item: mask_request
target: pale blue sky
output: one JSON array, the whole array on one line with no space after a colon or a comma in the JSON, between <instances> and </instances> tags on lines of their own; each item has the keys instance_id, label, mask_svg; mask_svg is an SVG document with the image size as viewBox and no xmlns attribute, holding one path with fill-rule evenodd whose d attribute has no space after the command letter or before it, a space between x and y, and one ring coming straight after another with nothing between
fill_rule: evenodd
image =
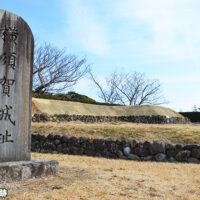
<instances>
[{"instance_id":1,"label":"pale blue sky","mask_svg":"<svg viewBox=\"0 0 200 200\"><path fill-rule=\"evenodd\" d=\"M93 72L102 80L104 76L107 76L116 69L123 70L126 72L133 72L135 71L145 73L148 78L155 78L160 80L162 84L163 93L170 103L164 106L169 107L178 111L186 111L191 110L194 105L200 106L200 4L200 0L94 0L7 0L5 1L1 0L1 8L20 15L30 26L35 37L40 42L49 42L61 48L65 48L70 53L75 54L81 57L86 56L88 61L92 66ZM74 89L75 91L89 96L98 100L95 91L88 80L84 78Z\"/></svg>"}]
</instances>

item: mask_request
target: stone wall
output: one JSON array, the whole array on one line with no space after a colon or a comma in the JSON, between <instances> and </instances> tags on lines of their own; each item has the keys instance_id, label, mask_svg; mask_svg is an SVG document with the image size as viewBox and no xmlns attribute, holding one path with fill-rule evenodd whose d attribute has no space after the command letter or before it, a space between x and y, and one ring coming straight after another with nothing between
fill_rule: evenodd
<instances>
[{"instance_id":1,"label":"stone wall","mask_svg":"<svg viewBox=\"0 0 200 200\"><path fill-rule=\"evenodd\" d=\"M68 114L51 115L42 113L40 114L33 114L32 117L32 122L45 122L49 121L56 122L68 121L66 122L73 121L80 121L88 123L103 122L115 122L119 121L128 122L140 123L155 124L170 124L168 123L177 124L182 124L189 123L190 121L188 118L184 117L172 117L156 115L154 116L101 116L81 115L66 115Z\"/></svg>"},{"instance_id":2,"label":"stone wall","mask_svg":"<svg viewBox=\"0 0 200 200\"><path fill-rule=\"evenodd\" d=\"M33 152L50 153L72 154L75 155L83 155L116 159L124 159L140 161L175 162L179 162L200 163L200 145L194 144L186 145L165 143L161 142L154 142L144 141L146 142L137 141L133 139L129 140L123 139L106 139L100 138L96 139L92 139L85 137L81 137L77 138L72 136L64 135L56 135L50 134L46 136L38 134L32 134L32 142L31 149Z\"/></svg>"}]
</instances>

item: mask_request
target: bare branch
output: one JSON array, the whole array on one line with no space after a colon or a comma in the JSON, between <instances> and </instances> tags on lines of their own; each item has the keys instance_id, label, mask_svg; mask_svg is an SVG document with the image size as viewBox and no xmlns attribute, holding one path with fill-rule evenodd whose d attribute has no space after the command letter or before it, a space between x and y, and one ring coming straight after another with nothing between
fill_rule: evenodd
<instances>
[{"instance_id":1,"label":"bare branch","mask_svg":"<svg viewBox=\"0 0 200 200\"><path fill-rule=\"evenodd\" d=\"M108 79L108 77L104 79L105 85L101 84L100 83L94 76L90 70L89 75L90 73L90 77L95 86L96 86L98 93L99 98L103 100L106 103L111 103L111 104L116 102L118 99L118 95L116 91L116 87L114 86L114 82L115 82L117 77L115 71Z\"/></svg>"},{"instance_id":2,"label":"bare branch","mask_svg":"<svg viewBox=\"0 0 200 200\"><path fill-rule=\"evenodd\" d=\"M41 93L46 92L57 92L73 86L84 76L88 73L89 66L86 63L86 59L79 59L73 55L67 55L64 49L60 50L53 46L45 43L45 44L35 48L35 54L33 72L33 91Z\"/></svg>"},{"instance_id":3,"label":"bare branch","mask_svg":"<svg viewBox=\"0 0 200 200\"><path fill-rule=\"evenodd\" d=\"M107 86L107 90L103 89L102 85L98 82L94 80L93 81L100 90L103 96L104 101L110 103L119 103L125 105L142 105L147 104L158 105L168 103L161 94L161 85L159 81L157 80L150 80L146 79L144 74L136 72L132 74L128 74L124 73L118 74L115 71L114 73L110 75L110 77L106 79Z\"/></svg>"}]
</instances>

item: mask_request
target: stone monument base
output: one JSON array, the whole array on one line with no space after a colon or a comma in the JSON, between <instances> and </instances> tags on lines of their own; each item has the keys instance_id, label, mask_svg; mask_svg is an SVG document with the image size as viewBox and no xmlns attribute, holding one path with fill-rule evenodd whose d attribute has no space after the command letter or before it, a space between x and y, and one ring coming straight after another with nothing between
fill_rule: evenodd
<instances>
[{"instance_id":1,"label":"stone monument base","mask_svg":"<svg viewBox=\"0 0 200 200\"><path fill-rule=\"evenodd\" d=\"M58 170L58 161L54 160L32 160L30 161L26 161L10 162L0 163L0 183L6 183L11 182L18 181L46 176L55 174Z\"/></svg>"}]
</instances>

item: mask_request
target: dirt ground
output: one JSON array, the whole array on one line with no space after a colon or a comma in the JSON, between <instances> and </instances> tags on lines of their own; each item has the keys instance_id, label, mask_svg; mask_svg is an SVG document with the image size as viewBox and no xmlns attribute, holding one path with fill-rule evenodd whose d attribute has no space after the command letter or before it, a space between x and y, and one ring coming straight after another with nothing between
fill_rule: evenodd
<instances>
[{"instance_id":1,"label":"dirt ground","mask_svg":"<svg viewBox=\"0 0 200 200\"><path fill-rule=\"evenodd\" d=\"M56 175L13 183L1 184L0 188L9 187L7 200L44 200L48 199L53 200L122 200L128 199L153 200L196 200L200 199L200 165L196 164L185 164L144 162L140 162L120 160L116 160L101 158L97 158L82 156L47 154L32 153L32 159L36 159L59 160L59 171Z\"/></svg>"}]
</instances>

